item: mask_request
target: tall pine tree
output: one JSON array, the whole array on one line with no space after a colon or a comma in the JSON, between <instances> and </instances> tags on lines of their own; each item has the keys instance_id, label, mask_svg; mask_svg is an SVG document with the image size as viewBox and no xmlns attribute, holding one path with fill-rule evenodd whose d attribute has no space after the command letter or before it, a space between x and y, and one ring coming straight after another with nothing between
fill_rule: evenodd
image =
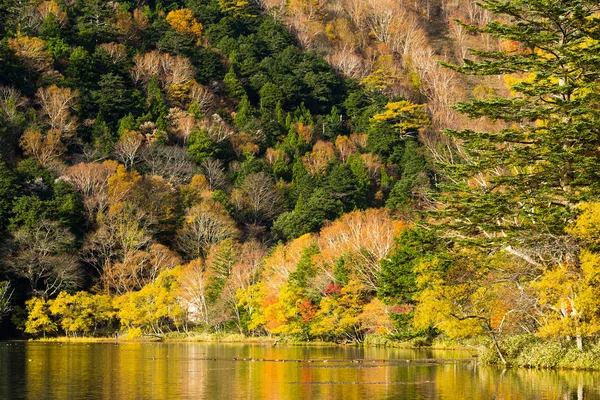
<instances>
[{"instance_id":1,"label":"tall pine tree","mask_svg":"<svg viewBox=\"0 0 600 400\"><path fill-rule=\"evenodd\" d=\"M499 130L484 132L469 129L445 131L455 138L466 154L460 163L441 165L448 182L442 189L442 201L445 206L437 213L447 232L480 246L503 247L516 254L519 248L530 250L518 253L526 258L543 254L561 257L572 251L565 245L564 228L574 217L578 202L597 198L600 193L600 90L600 19L598 15L600 4L596 1L510 0L482 0L480 6L494 14L497 18L484 27L466 26L470 31L517 44L508 50L473 51L474 60L465 59L463 65L446 65L461 73L471 75L512 75L518 78L511 88L512 95L508 97L495 96L482 100L471 100L457 105L455 109L471 118L486 117L495 122Z\"/></svg>"}]
</instances>

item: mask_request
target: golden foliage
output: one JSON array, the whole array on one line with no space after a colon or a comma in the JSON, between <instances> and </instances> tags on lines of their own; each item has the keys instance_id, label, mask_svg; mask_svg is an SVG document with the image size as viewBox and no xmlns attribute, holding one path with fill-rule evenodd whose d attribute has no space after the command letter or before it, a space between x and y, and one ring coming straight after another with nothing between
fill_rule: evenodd
<instances>
[{"instance_id":1,"label":"golden foliage","mask_svg":"<svg viewBox=\"0 0 600 400\"><path fill-rule=\"evenodd\" d=\"M15 53L18 58L20 58L29 69L39 72L47 71L52 65L53 61L51 56L47 53L45 41L37 37L31 37L20 35L13 38L8 38L8 45Z\"/></svg>"},{"instance_id":2,"label":"golden foliage","mask_svg":"<svg viewBox=\"0 0 600 400\"><path fill-rule=\"evenodd\" d=\"M374 298L369 303L365 305L362 311L358 316L358 319L362 327L371 333L383 334L384 335L389 335L393 334L394 328L394 323L390 316L390 308L378 299Z\"/></svg>"},{"instance_id":3,"label":"golden foliage","mask_svg":"<svg viewBox=\"0 0 600 400\"><path fill-rule=\"evenodd\" d=\"M46 19L49 14L55 15L54 16L61 26L64 26L68 21L68 16L54 0L49 1L45 1L41 3L37 7L38 13L42 19Z\"/></svg>"},{"instance_id":4,"label":"golden foliage","mask_svg":"<svg viewBox=\"0 0 600 400\"><path fill-rule=\"evenodd\" d=\"M272 251L271 255L263 260L264 275L266 279L267 288L271 291L276 291L286 283L290 274L296 270L297 265L301 258L304 250L315 243L315 238L310 234L306 234L284 245L279 245Z\"/></svg>"},{"instance_id":5,"label":"golden foliage","mask_svg":"<svg viewBox=\"0 0 600 400\"><path fill-rule=\"evenodd\" d=\"M401 231L406 228L407 224L399 220L394 220L387 209L370 209L363 211L355 211L347 214L323 228L319 234L318 241L320 252L316 259L317 264L327 269L332 269L336 260L345 255L349 254L357 257L359 261L355 272L362 282L370 289L376 290L378 276L380 269L380 261L389 254L395 244L394 239Z\"/></svg>"},{"instance_id":6,"label":"golden foliage","mask_svg":"<svg viewBox=\"0 0 600 400\"><path fill-rule=\"evenodd\" d=\"M395 127L400 129L402 134L409 130L418 130L431 123L424 110L425 105L421 104L414 104L402 99L401 101L388 103L384 112L375 115L372 119L373 122L379 122L390 123Z\"/></svg>"},{"instance_id":7,"label":"golden foliage","mask_svg":"<svg viewBox=\"0 0 600 400\"><path fill-rule=\"evenodd\" d=\"M182 9L171 11L167 14L166 19L170 26L179 33L190 36L195 37L199 44L202 36L203 26L195 19L191 10L186 8Z\"/></svg>"},{"instance_id":8,"label":"golden foliage","mask_svg":"<svg viewBox=\"0 0 600 400\"><path fill-rule=\"evenodd\" d=\"M25 154L32 157L44 167L48 167L54 163L59 162L60 158L66 149L61 140L62 135L60 131L56 129L52 129L43 134L38 130L27 128L21 137L20 142L20 147L24 150Z\"/></svg>"},{"instance_id":9,"label":"golden foliage","mask_svg":"<svg viewBox=\"0 0 600 400\"><path fill-rule=\"evenodd\" d=\"M224 13L230 13L236 18L254 18L256 15L253 13L247 0L219 0L219 4L220 10Z\"/></svg>"},{"instance_id":10,"label":"golden foliage","mask_svg":"<svg viewBox=\"0 0 600 400\"><path fill-rule=\"evenodd\" d=\"M319 175L323 176L326 174L329 164L335 157L335 150L334 146L331 142L319 141L313 146L313 150L302 157L302 161L304 166L310 175L315 176Z\"/></svg>"},{"instance_id":11,"label":"golden foliage","mask_svg":"<svg viewBox=\"0 0 600 400\"><path fill-rule=\"evenodd\" d=\"M362 294L364 288L358 280L351 280L342 288L339 296L330 295L323 298L320 303L320 307L315 316L315 321L311 326L310 330L313 335L325 337L340 336L345 337L351 340L359 340L358 333L360 330L360 321L359 316L363 309L364 301Z\"/></svg>"},{"instance_id":12,"label":"golden foliage","mask_svg":"<svg viewBox=\"0 0 600 400\"><path fill-rule=\"evenodd\" d=\"M162 334L164 326L173 323L177 326L183 324L185 317L185 310L182 308L178 298L178 278L181 273L181 267L162 272L153 283L147 285L137 292L130 292L115 299L114 303L118 310L117 315L121 322L122 326L128 329L138 329L145 333Z\"/></svg>"}]
</instances>

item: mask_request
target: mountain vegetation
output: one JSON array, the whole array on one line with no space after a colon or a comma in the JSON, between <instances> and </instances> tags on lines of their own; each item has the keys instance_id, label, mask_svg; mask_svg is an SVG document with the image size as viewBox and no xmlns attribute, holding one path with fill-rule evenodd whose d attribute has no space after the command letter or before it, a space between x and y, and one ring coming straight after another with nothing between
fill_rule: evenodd
<instances>
[{"instance_id":1,"label":"mountain vegetation","mask_svg":"<svg viewBox=\"0 0 600 400\"><path fill-rule=\"evenodd\" d=\"M461 340L474 337L489 343L491 362L537 365L526 354L532 348L553 339L565 352L589 350L592 365L599 365L600 205L600 113L600 7L593 1L501 0L466 1L294 0L146 0L115 2L88 0L6 0L0 6L0 316L6 336L104 336L120 333L129 337L208 331L360 343L377 338L425 343L440 335Z\"/></svg>"}]
</instances>

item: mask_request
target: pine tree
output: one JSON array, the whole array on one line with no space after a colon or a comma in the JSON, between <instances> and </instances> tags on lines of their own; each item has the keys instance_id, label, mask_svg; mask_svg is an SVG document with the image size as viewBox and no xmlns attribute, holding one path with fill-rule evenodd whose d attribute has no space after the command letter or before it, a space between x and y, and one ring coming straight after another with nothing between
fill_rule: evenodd
<instances>
[{"instance_id":1,"label":"pine tree","mask_svg":"<svg viewBox=\"0 0 600 400\"><path fill-rule=\"evenodd\" d=\"M478 60L464 60L464 65L445 65L461 73L469 75L516 75L519 79L511 88L513 95L509 97L494 96L488 99L459 103L455 109L471 118L486 117L495 122L500 129L490 132L481 132L469 129L445 131L449 135L457 139L466 155L460 163L441 165L449 183L443 186L445 208L438 213L447 231L454 232L456 237L475 241L478 245L503 246L509 250L522 246L539 251L548 243L555 255L563 249L550 243L565 243L559 237L564 234L564 227L574 216L577 202L598 197L600 178L600 125L598 120L600 59L599 5L596 1L571 1L523 0L513 1L483 0L481 6L498 17L484 27L467 26L468 30L517 44L508 50L472 51Z\"/></svg>"}]
</instances>

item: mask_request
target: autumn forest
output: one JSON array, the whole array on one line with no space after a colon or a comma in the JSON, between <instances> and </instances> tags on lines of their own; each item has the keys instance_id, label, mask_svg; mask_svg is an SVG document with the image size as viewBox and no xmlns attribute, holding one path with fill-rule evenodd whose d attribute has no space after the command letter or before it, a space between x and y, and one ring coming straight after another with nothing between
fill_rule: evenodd
<instances>
[{"instance_id":1,"label":"autumn forest","mask_svg":"<svg viewBox=\"0 0 600 400\"><path fill-rule=\"evenodd\" d=\"M596 1L482 0L480 5L468 0L49 0L4 0L0 6L0 338L102 337L137 338L183 338L206 334L232 334L289 340L424 347L441 341L478 346L485 362L533 367L600 368L600 6Z\"/></svg>"}]
</instances>

